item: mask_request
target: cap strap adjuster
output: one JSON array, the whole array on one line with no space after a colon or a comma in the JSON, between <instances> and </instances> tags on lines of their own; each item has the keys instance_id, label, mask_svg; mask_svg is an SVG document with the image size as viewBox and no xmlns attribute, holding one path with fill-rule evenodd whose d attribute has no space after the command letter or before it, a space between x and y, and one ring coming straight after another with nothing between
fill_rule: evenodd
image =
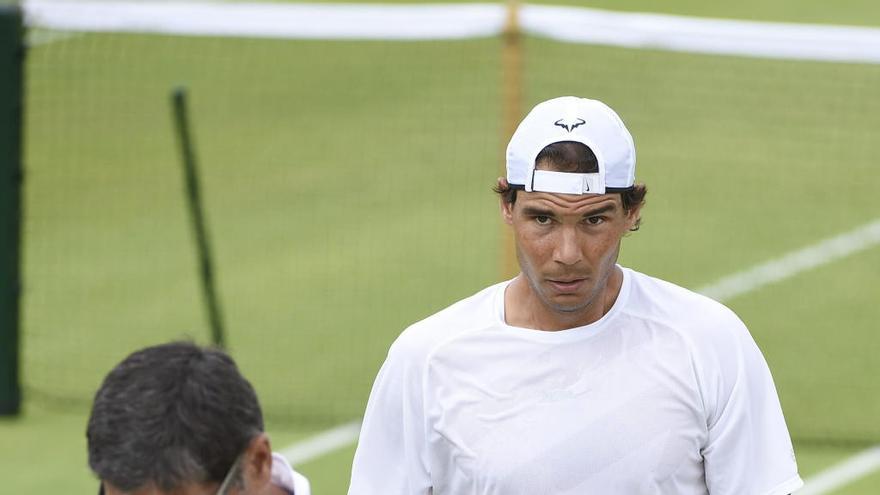
<instances>
[{"instance_id":1,"label":"cap strap adjuster","mask_svg":"<svg viewBox=\"0 0 880 495\"><path fill-rule=\"evenodd\" d=\"M561 172L542 170L534 170L530 187L525 188L528 191L535 191L565 194L605 194L605 185L599 173L581 173Z\"/></svg>"}]
</instances>

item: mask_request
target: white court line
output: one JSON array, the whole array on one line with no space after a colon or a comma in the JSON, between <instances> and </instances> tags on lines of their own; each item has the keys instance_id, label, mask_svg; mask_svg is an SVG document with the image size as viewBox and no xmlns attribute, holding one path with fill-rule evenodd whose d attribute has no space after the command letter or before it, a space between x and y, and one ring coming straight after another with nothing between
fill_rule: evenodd
<instances>
[{"instance_id":1,"label":"white court line","mask_svg":"<svg viewBox=\"0 0 880 495\"><path fill-rule=\"evenodd\" d=\"M280 452L292 464L296 466L353 443L357 440L359 434L361 422L358 420L343 424L315 435L305 440L292 444Z\"/></svg>"},{"instance_id":2,"label":"white court line","mask_svg":"<svg viewBox=\"0 0 880 495\"><path fill-rule=\"evenodd\" d=\"M875 446L837 464L807 479L803 488L797 491L797 495L822 495L833 491L848 483L864 476L880 468L880 446Z\"/></svg>"},{"instance_id":3,"label":"white court line","mask_svg":"<svg viewBox=\"0 0 880 495\"><path fill-rule=\"evenodd\" d=\"M866 249L880 243L880 218L853 230L819 242L740 272L722 278L696 291L719 301L724 301L817 267Z\"/></svg>"},{"instance_id":4,"label":"white court line","mask_svg":"<svg viewBox=\"0 0 880 495\"><path fill-rule=\"evenodd\" d=\"M698 292L720 301L729 299L856 253L880 243L880 218L853 230L819 242L748 269L720 279L699 289ZM826 493L880 468L880 446L876 446L836 465L806 480L804 487L798 491L798 495L820 495ZM302 442L296 443L280 452L295 465L307 462L337 449L354 443L359 436L360 421L353 421L318 434Z\"/></svg>"}]
</instances>

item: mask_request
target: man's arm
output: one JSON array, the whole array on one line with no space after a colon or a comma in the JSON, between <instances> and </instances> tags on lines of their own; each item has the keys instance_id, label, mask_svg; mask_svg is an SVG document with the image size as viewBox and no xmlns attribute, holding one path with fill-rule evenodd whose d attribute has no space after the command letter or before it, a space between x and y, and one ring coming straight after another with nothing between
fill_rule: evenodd
<instances>
[{"instance_id":1,"label":"man's arm","mask_svg":"<svg viewBox=\"0 0 880 495\"><path fill-rule=\"evenodd\" d=\"M702 450L707 485L710 493L720 495L747 493L759 495L786 495L801 487L803 483L798 475L793 449L776 390L767 363L748 331L739 319L733 316L730 321L721 323L717 333L713 332L714 350L703 363L705 368L704 392L707 404L708 441Z\"/></svg>"},{"instance_id":2,"label":"man's arm","mask_svg":"<svg viewBox=\"0 0 880 495\"><path fill-rule=\"evenodd\" d=\"M392 347L374 383L366 410L353 463L349 495L418 495L431 493L431 482L427 464L426 439L422 392L422 373L413 356L399 340Z\"/></svg>"}]
</instances>

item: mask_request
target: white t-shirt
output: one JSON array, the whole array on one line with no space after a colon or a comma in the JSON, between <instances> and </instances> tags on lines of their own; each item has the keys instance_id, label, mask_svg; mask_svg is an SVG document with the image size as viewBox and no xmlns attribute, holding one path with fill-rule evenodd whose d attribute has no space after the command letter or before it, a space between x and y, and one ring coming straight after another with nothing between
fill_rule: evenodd
<instances>
[{"instance_id":1,"label":"white t-shirt","mask_svg":"<svg viewBox=\"0 0 880 495\"><path fill-rule=\"evenodd\" d=\"M406 329L395 342L377 377L368 403L353 466L349 495L583 494L770 495L788 494L802 485L776 391L765 360L742 322L721 304L666 282L623 268L623 283L618 298L609 312L593 324L563 331L549 332L508 326L504 318L504 292L509 282L494 285Z\"/></svg>"},{"instance_id":2,"label":"white t-shirt","mask_svg":"<svg viewBox=\"0 0 880 495\"><path fill-rule=\"evenodd\" d=\"M282 488L290 494L297 495L310 495L310 484L308 479L293 469L283 455L276 453L272 454L271 480L272 484Z\"/></svg>"}]
</instances>

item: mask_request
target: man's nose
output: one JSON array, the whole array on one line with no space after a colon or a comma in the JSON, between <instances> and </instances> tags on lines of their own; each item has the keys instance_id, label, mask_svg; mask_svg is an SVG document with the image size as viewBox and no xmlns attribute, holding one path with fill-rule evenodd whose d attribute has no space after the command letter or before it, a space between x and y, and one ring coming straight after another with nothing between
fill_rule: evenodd
<instances>
[{"instance_id":1,"label":"man's nose","mask_svg":"<svg viewBox=\"0 0 880 495\"><path fill-rule=\"evenodd\" d=\"M564 227L561 230L554 252L554 261L566 265L574 265L581 261L581 248L580 244L581 240L579 239L575 228L571 227Z\"/></svg>"}]
</instances>

